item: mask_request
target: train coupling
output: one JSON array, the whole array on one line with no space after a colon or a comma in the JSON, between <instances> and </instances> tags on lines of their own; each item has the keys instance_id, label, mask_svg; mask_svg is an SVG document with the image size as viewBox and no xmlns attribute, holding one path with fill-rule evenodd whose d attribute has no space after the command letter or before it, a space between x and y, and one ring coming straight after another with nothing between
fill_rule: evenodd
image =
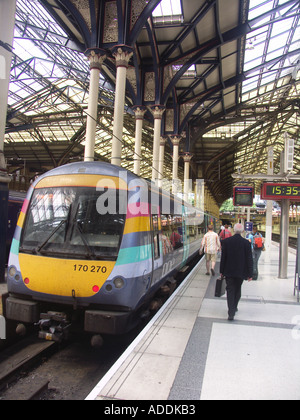
<instances>
[{"instance_id":1,"label":"train coupling","mask_svg":"<svg viewBox=\"0 0 300 420\"><path fill-rule=\"evenodd\" d=\"M58 312L54 312L49 312L40 314L41 318L40 321L36 324L40 329L39 334L39 338L51 341L59 342L59 343L68 338L68 334L71 323L69 322L65 313Z\"/></svg>"}]
</instances>

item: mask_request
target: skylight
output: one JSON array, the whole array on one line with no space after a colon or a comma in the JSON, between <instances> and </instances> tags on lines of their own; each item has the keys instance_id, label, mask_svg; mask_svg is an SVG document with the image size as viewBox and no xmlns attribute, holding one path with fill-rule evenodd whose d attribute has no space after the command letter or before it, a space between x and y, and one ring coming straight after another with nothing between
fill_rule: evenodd
<instances>
[{"instance_id":1,"label":"skylight","mask_svg":"<svg viewBox=\"0 0 300 420\"><path fill-rule=\"evenodd\" d=\"M195 78L196 76L196 66L193 64L183 75L182 77L185 78ZM172 68L174 72L175 73L179 71L182 67L182 65L173 65Z\"/></svg>"},{"instance_id":2,"label":"skylight","mask_svg":"<svg viewBox=\"0 0 300 420\"><path fill-rule=\"evenodd\" d=\"M250 0L249 15L248 17L250 21L267 12L272 11L274 12L262 20L257 20L253 27L253 31L247 36L244 66L244 70L247 74L247 80L243 85L243 94L247 94L253 96L258 95L260 88L264 86L266 91L276 88L276 84L280 78L293 74L296 65L299 59L298 54L293 55L291 52L299 49L300 30L299 21L299 15L291 7L288 0L282 0L278 6L276 0ZM286 3L288 7L278 9ZM283 20L277 20L283 17Z\"/></svg>"},{"instance_id":3,"label":"skylight","mask_svg":"<svg viewBox=\"0 0 300 420\"><path fill-rule=\"evenodd\" d=\"M183 21L183 15L181 3L181 0L162 0L161 2L156 8L153 12L153 17L154 23L169 24L182 23Z\"/></svg>"}]
</instances>

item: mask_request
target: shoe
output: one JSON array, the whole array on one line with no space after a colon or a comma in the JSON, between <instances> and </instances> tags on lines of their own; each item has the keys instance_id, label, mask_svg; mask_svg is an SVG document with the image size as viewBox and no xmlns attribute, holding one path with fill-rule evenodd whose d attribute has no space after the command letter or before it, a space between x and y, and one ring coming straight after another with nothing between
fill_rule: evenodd
<instances>
[{"instance_id":1,"label":"shoe","mask_svg":"<svg viewBox=\"0 0 300 420\"><path fill-rule=\"evenodd\" d=\"M229 321L234 321L234 317L230 317L229 315L228 320Z\"/></svg>"},{"instance_id":2,"label":"shoe","mask_svg":"<svg viewBox=\"0 0 300 420\"><path fill-rule=\"evenodd\" d=\"M208 272L205 274L209 276L211 274Z\"/></svg>"},{"instance_id":3,"label":"shoe","mask_svg":"<svg viewBox=\"0 0 300 420\"><path fill-rule=\"evenodd\" d=\"M214 269L211 269L212 276L215 276L215 273Z\"/></svg>"}]
</instances>

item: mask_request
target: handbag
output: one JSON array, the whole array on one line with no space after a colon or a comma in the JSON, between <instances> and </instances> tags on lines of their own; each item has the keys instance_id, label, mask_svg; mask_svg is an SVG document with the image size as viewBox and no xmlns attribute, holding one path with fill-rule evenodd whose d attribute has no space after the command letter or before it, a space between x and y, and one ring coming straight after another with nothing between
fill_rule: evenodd
<instances>
[{"instance_id":1,"label":"handbag","mask_svg":"<svg viewBox=\"0 0 300 420\"><path fill-rule=\"evenodd\" d=\"M216 280L215 293L215 297L220 297L224 295L226 290L226 281L224 276L222 276Z\"/></svg>"}]
</instances>

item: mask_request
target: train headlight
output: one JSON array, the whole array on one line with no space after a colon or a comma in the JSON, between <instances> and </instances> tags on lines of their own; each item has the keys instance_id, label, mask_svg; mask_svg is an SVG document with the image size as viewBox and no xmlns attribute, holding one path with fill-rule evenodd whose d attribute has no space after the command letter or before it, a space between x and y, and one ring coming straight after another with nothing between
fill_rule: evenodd
<instances>
[{"instance_id":1,"label":"train headlight","mask_svg":"<svg viewBox=\"0 0 300 420\"><path fill-rule=\"evenodd\" d=\"M18 282L22 279L21 273L19 272L18 271L16 267L14 266L10 266L8 270L8 276Z\"/></svg>"},{"instance_id":2,"label":"train headlight","mask_svg":"<svg viewBox=\"0 0 300 420\"><path fill-rule=\"evenodd\" d=\"M9 269L8 273L10 277L14 277L17 273L17 269L13 266L12 265Z\"/></svg>"},{"instance_id":3,"label":"train headlight","mask_svg":"<svg viewBox=\"0 0 300 420\"><path fill-rule=\"evenodd\" d=\"M111 284L107 284L105 288L105 289L107 292L111 292L113 289L112 285Z\"/></svg>"},{"instance_id":4,"label":"train headlight","mask_svg":"<svg viewBox=\"0 0 300 420\"><path fill-rule=\"evenodd\" d=\"M119 277L115 279L114 280L113 282L116 288L119 289L123 288L125 284L125 281L120 277Z\"/></svg>"}]
</instances>

